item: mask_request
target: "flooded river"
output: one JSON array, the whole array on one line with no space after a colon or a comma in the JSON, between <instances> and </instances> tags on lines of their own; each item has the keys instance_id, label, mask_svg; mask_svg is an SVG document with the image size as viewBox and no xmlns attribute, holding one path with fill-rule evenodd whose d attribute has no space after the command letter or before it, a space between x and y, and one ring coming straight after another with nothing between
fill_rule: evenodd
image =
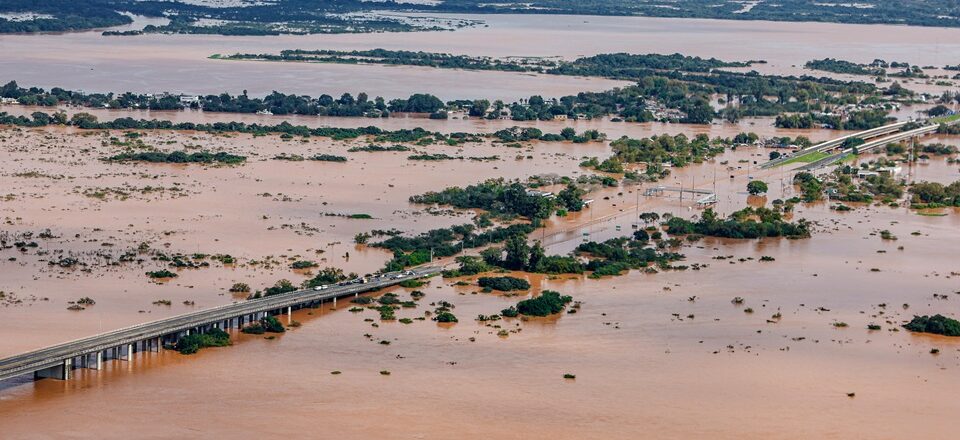
<instances>
[{"instance_id":1,"label":"flooded river","mask_svg":"<svg viewBox=\"0 0 960 440\"><path fill-rule=\"evenodd\" d=\"M821 204L800 207L795 216L817 221L814 237L806 240L705 240L684 245L685 263L707 265L701 271L638 273L610 279L529 276L535 290L556 289L584 303L578 313L547 320L474 322L475 315L493 314L523 298L483 293L474 285L456 286L448 279L432 279L418 308L400 310L399 317L419 317L436 301L452 302L461 323L442 327L431 321L381 322L369 311L350 313L346 304L294 313L301 326L274 340L235 334L235 346L184 356L171 352L141 355L132 362L108 361L105 371L77 370L77 381L12 381L0 388L0 413L6 433L17 438L120 438L131 433L82 429L94 418L109 425L135 424L138 437L159 438L223 435L240 438L312 434L342 438L409 438L482 437L529 438L529 433L559 438L713 437L837 438L862 435L884 438L941 433L955 406L950 394L959 384L960 342L893 330L913 314L956 312L952 302L933 298L957 290L953 250L960 244L958 212L941 217L919 216L903 208L865 207L840 215ZM541 143L522 149L490 145L417 147L423 152L501 157L496 161L411 162L404 153L348 153L345 149L365 142L283 141L278 138L158 132L143 137L145 144L176 148L190 145L248 155L250 163L237 167L108 164L98 159L118 150L105 137L64 130L5 130L1 140L5 199L0 206L9 233L49 229L55 237L24 253L11 248L2 253L0 289L24 301L0 308L0 334L0 353L5 355L117 327L241 299L225 291L235 281L259 288L283 277L299 282L307 276L285 268L291 259L303 258L361 273L378 269L389 255L351 243L355 233L392 227L413 233L468 221L469 216L429 215L405 200L411 195L451 185L468 185L493 175L516 179L543 173L578 175L581 157L609 155L606 143L574 144ZM600 240L630 232L635 212L654 211L689 216L699 212L677 198L639 197L637 187L597 189L594 205L583 213L552 221L541 235L552 253L566 253L585 238ZM748 147L676 173L663 184L717 188L720 213L729 213L749 202L742 190L751 176L771 183L770 200L796 195L777 171L758 171L749 164L765 159L766 150ZM142 272L165 267L161 262L114 266L94 264L101 249L130 249L144 242L167 253L228 253L239 259L236 265L180 270L180 277L162 284L151 283ZM909 170L912 179L950 182L960 177L942 158ZM278 153L347 155L347 164L270 161ZM61 251L90 263L90 272L48 266L45 262ZM98 303L80 312L66 310L69 301L91 295ZM324 214L369 213L374 220L353 220ZM878 229L890 229L900 240L890 243L874 235ZM90 187L108 193L102 198L88 196ZM43 435L34 435L39 418L45 419ZM865 330L869 323L882 324L882 331ZM112 187L127 192L125 199L109 191ZM746 299L742 307L730 303L736 296ZM159 299L171 300L171 306L150 304ZM409 289L393 289L404 298Z\"/></svg>"},{"instance_id":2,"label":"flooded river","mask_svg":"<svg viewBox=\"0 0 960 440\"><path fill-rule=\"evenodd\" d=\"M960 29L870 25L728 21L626 17L597 17L518 15L467 16L485 21L487 26L448 32L391 33L253 37L196 35L149 35L126 37L104 37L98 32L73 33L57 35L0 35L0 78L25 85L98 91L169 92L200 94L247 91L257 97L276 91L311 95L368 92L371 96L402 97L421 92L433 93L443 99L484 98L512 101L535 94L553 97L579 92L605 90L622 83L617 81L495 72L440 71L427 68L246 62L242 63L208 59L211 54L274 53L284 49L337 49L346 50L379 48L490 56L535 56L572 58L612 52L649 53L677 53L730 60L766 60L770 64L755 67L765 73L803 74L802 64L812 59L831 57L866 63L878 58L940 67L960 63Z\"/></svg>"},{"instance_id":3,"label":"flooded river","mask_svg":"<svg viewBox=\"0 0 960 440\"><path fill-rule=\"evenodd\" d=\"M960 340L909 333L900 327L915 314L958 315L960 211L947 209L921 215L904 207L862 206L840 213L825 203L799 204L793 218L814 221L811 239L704 240L683 243L684 265L702 267L651 274L636 271L614 278L527 275L533 291L513 296L480 292L475 277L430 280L417 307L396 312L413 322L381 321L372 309L351 313L348 301L293 313L300 325L274 339L234 333L232 347L206 349L190 357L170 351L138 354L132 362L108 361L103 371L75 369L75 381L17 379L0 383L0 437L21 439L186 438L491 438L766 438L807 439L939 437L952 433L960 378ZM497 178L524 179L541 173L577 177L592 172L577 165L587 157L610 157L609 143L535 143L517 148L486 142L461 146L412 146L417 151L488 159L412 162L408 152L348 152L369 140L334 141L330 139L156 131L131 141L123 132L0 128L0 134L0 233L10 241L37 241L37 247L0 249L0 357L116 328L245 299L227 290L236 282L259 290L283 278L299 283L311 275L288 267L296 259L361 273L378 270L391 255L353 242L357 233L395 228L410 234L470 222L472 215L409 204L410 195ZM426 91L448 98L478 95L513 99L536 93L551 95L613 86L605 81L379 67L236 63L206 60L211 53L274 51L287 48L398 48L484 55L556 55L568 57L611 51L670 52L735 59L768 59L771 71L792 72L808 58L829 56L861 61L884 58L923 64L956 64L960 54L956 29L600 17L484 16L490 27L443 33L260 37L172 36L102 37L94 33L36 36L0 36L0 76L25 84L103 90L267 93L271 90L316 94L365 91L390 97ZM532 236L545 242L548 253L568 253L580 243L630 234L639 212L652 211L687 217L701 214L688 196L643 197L643 189L656 185L715 190L721 214L798 195L790 171L757 169L772 150L744 146L703 163L677 170L659 183L592 189L590 209L550 221ZM635 137L664 133L731 137L742 131L823 140L839 134L830 130L775 130L769 118L703 126L617 123L607 120L520 123L513 121L288 117L205 113L93 110L100 119L128 116L198 122L236 121L353 127L375 124L389 129L421 127L442 132L485 132L525 124L553 133L567 126ZM224 151L248 157L242 166L130 164L102 161L127 147ZM546 289L556 290L581 302L579 312L546 319L475 321ZM157 255L230 254L237 262L176 271L177 278L154 283L144 273L169 267ZM904 169L905 180L948 183L960 180L958 165L937 157ZM459 324L439 325L424 315L442 301L452 302ZM273 160L279 154L347 156L347 163ZM759 178L771 186L765 199L746 195L746 184ZM97 301L81 311L67 310L81 296ZM5 105L0 111L26 115L37 108ZM923 139L960 146L957 135ZM69 269L54 264L66 256L82 263ZM889 230L897 240L881 240L880 230ZM393 288L405 301L412 289Z\"/></svg>"}]
</instances>

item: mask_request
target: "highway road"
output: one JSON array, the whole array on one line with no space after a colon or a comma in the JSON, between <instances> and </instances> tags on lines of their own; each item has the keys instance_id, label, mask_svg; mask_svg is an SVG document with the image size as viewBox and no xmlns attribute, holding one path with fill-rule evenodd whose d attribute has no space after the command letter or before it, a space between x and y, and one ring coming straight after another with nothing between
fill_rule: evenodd
<instances>
[{"instance_id":1,"label":"highway road","mask_svg":"<svg viewBox=\"0 0 960 440\"><path fill-rule=\"evenodd\" d=\"M938 129L938 125L930 125L907 131L901 132L865 143L855 147L858 153L865 153L880 147L884 147L890 143L895 143L915 137L923 136L935 133ZM853 152L855 148L848 148L822 159L801 166L796 170L808 171L817 169L834 163L845 155Z\"/></svg>"},{"instance_id":2,"label":"highway road","mask_svg":"<svg viewBox=\"0 0 960 440\"><path fill-rule=\"evenodd\" d=\"M875 137L899 131L904 126L912 121L903 121L871 129L849 134L814 145L797 151L792 154L769 161L761 165L761 169L766 169L780 165L794 158L815 152L820 152L834 149L842 145L844 141L853 138L869 139Z\"/></svg>"}]
</instances>

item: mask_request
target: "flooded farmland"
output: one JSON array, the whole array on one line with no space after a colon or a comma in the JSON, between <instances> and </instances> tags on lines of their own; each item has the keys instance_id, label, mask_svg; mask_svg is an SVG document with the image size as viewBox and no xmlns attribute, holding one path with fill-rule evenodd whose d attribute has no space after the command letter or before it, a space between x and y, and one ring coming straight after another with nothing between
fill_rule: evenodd
<instances>
[{"instance_id":1,"label":"flooded farmland","mask_svg":"<svg viewBox=\"0 0 960 440\"><path fill-rule=\"evenodd\" d=\"M111 361L103 372L77 370L80 380L9 384L0 401L7 432L28 433L31 418L60 413L49 427L62 436L96 411L117 422L133 420L159 437L189 436L195 429L242 437L251 430L285 436L316 429L314 413L331 418L324 430L339 437L364 438L389 426L387 437L434 436L471 422L464 436L502 435L533 429L565 439L601 434L628 439L639 430L659 437L698 434L729 438L744 435L742 412L764 415L747 435L791 437L936 433L951 407L942 405L956 382L960 343L891 331L913 313L936 312L952 304L932 295L955 291L956 212L943 217L919 216L905 209L867 208L840 215L816 204L794 214L817 222L815 236L806 240L769 239L749 242L710 239L682 246L686 264L703 263L702 270L590 280L577 276L533 277L534 291L555 288L584 302L579 313L547 321L507 319L498 323L509 335L469 318L498 311L519 298L479 292L475 285L455 286L452 279L432 279L423 301L449 301L464 320L450 328L426 321L373 327L343 305L298 312L293 317L304 325L275 340L240 335L233 348L215 349L190 358L170 352L142 356L132 363ZM575 174L580 157L606 154L603 143L578 145L535 144L522 153L534 158L517 160L509 147L486 145L464 147L472 155L504 157L494 162L413 163L398 153L346 153L348 143L319 140L286 143L278 138L155 132L143 139L148 143L189 144L250 155L252 162L238 167L108 164L97 159L112 152L101 134L40 130L5 130L3 142L6 232L52 231L37 251L4 250L2 289L24 301L0 308L5 338L0 349L9 354L95 332L237 300L225 289L238 280L260 287L281 278L305 279L285 267L290 256L321 256L323 263L362 273L379 269L389 254L352 244L355 233L389 226L413 233L466 221L462 216L429 215L407 202L406 197L444 186L472 184L495 172L498 177L521 178L543 173ZM692 215L677 198L638 197L634 188L600 190L590 211L552 222L543 234L550 252L569 252L587 231L594 238L613 237L630 228L634 209ZM70 252L93 261L105 246L125 250L144 242L169 252L231 253L237 265L184 270L172 282L153 283L141 274L157 264L91 267L89 272L47 266L48 252ZM677 173L669 183L718 187L720 213L740 209L747 197L739 192L751 170L737 171L735 179L713 177L718 161L736 162L765 152L750 148ZM278 153L345 153L348 163L286 163L268 159ZM914 170L917 179L954 180L957 169L937 160ZM127 198L84 196L85 189L126 187ZM66 310L67 302L88 295L98 303L80 312ZM771 199L792 196L792 185L772 185ZM870 234L888 228L901 238L893 245ZM81 410L64 408L85 396L100 403ZM323 213L369 213L374 220L351 220ZM730 300L739 296L756 312L748 314ZM136 191L145 187L180 188L176 193ZM423 423L402 423L415 415L434 411ZM929 406L900 399L921 392ZM147 408L164 408L165 417L148 416ZM865 330L873 322L884 322L882 331ZM250 260L272 260L275 264L251 265ZM171 300L171 306L150 304L157 299ZM837 329L831 323L843 321L851 328ZM828 419L816 415L829 407ZM767 322L775 312L784 318Z\"/></svg>"}]
</instances>

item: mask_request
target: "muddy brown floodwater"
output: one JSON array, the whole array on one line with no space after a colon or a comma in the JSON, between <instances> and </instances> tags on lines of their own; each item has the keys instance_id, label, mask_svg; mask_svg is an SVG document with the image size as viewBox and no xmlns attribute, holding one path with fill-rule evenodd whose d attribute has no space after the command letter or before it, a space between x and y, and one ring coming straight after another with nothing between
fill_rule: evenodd
<instances>
[{"instance_id":1,"label":"muddy brown floodwater","mask_svg":"<svg viewBox=\"0 0 960 440\"><path fill-rule=\"evenodd\" d=\"M239 93L245 90L257 97L276 91L311 95L368 92L371 96L406 97L413 93L432 93L446 100L484 98L512 101L536 94L551 97L610 88L623 82L605 80L493 72L439 71L430 68L289 63L231 62L208 59L211 54L276 53L285 49L325 49L354 50L378 48L501 57L512 56L560 57L569 59L601 53L674 53L731 60L765 60L770 63L753 67L763 73L830 75L801 68L808 60L830 57L865 63L877 58L926 66L956 65L960 59L960 29L874 25L860 25L624 17L525 15L461 16L481 20L488 25L451 32L434 32L283 36L148 35L129 37L103 37L99 31L53 35L0 35L0 81L17 80L23 85L100 91L169 92L198 94ZM938 89L931 86L910 82L910 88L922 91Z\"/></svg>"},{"instance_id":2,"label":"muddy brown floodwater","mask_svg":"<svg viewBox=\"0 0 960 440\"><path fill-rule=\"evenodd\" d=\"M101 371L77 369L71 381L17 379L0 383L0 439L190 438L556 438L767 438L806 439L942 437L955 433L960 383L960 340L909 333L900 327L915 314L960 315L960 211L951 208L919 214L906 208L849 204L855 209L841 213L824 202L798 205L793 218L814 221L811 239L705 240L682 243L687 270L627 274L613 278L526 275L534 288L516 295L481 293L474 277L431 280L417 306L396 311L412 322L382 321L373 310L351 311L348 301L293 313L300 325L273 339L234 333L232 347L206 349L189 357L170 351L138 354L132 362L108 361ZM370 153L346 151L369 141L164 131L144 132L138 142L120 132L0 127L0 238L21 244L0 251L0 358L111 329L246 299L227 290L237 282L259 290L283 278L298 284L312 275L288 267L301 259L362 274L377 270L391 257L386 251L353 244L356 233L395 228L409 234L470 222L474 214L409 204L412 195L497 177L523 179L543 173L575 177L592 172L577 165L586 157L609 157L608 143L534 143L517 148L491 144L411 146L417 151L496 160L410 161L407 152ZM485 97L510 101L536 94L550 97L625 84L609 80L397 67L224 62L206 58L213 53L274 52L284 49L404 49L493 56L555 56L567 58L610 52L680 53L733 60L766 59L762 73L804 74L803 62L824 56L870 63L874 58L938 66L958 64L960 29L607 17L499 15L480 17L490 26L439 33L241 37L170 35L103 37L97 33L0 36L0 81L15 79L23 85L106 91L266 94L273 90L314 95L365 92L390 98L428 91L445 99ZM650 211L688 217L701 214L689 198L642 196L654 184L716 190L721 214L798 195L789 170L758 170L771 150L743 146L704 163L677 169L660 183L592 189L590 209L552 220L531 236L544 242L549 253L566 254L582 242L631 234L637 213ZM565 127L601 130L611 138L677 134L731 137L742 131L823 140L840 135L830 130L779 130L768 117L706 126L617 123L605 118L586 121L431 120L406 114L385 120L65 108L68 114L86 110L103 120L127 117L208 123L222 121L340 127L424 128L441 132L490 132L520 124L556 133ZM127 147L221 151L247 156L246 164L231 166L113 163L100 160ZM476 321L546 289L556 290L582 303L577 312L547 319ZM958 163L936 157L903 169L907 181L960 181ZM144 273L169 267L162 257L178 255L203 267L174 269L179 277L154 283ZM460 323L439 325L425 315L441 301L452 303ZM279 154L347 156L347 163L273 160ZM770 184L765 198L749 197L744 188L754 178ZM6 105L0 111L23 115L53 109ZM936 92L953 87L910 81L907 88ZM84 296L97 302L76 312L67 307ZM902 120L929 106L917 105L894 112ZM923 141L960 145L958 136L937 136ZM881 240L880 230L889 230L898 240ZM411 289L388 289L409 300Z\"/></svg>"},{"instance_id":3,"label":"muddy brown floodwater","mask_svg":"<svg viewBox=\"0 0 960 440\"><path fill-rule=\"evenodd\" d=\"M348 302L294 313L301 325L274 339L234 333L234 345L185 356L169 351L139 355L133 362L107 361L105 370L75 370L76 380L9 381L0 385L0 418L5 438L192 438L196 436L342 438L805 438L940 436L949 432L959 405L953 395L960 384L960 341L910 334L899 327L914 314L956 314L960 213L945 209L942 216L921 216L904 208L862 206L841 214L821 204L799 205L795 217L816 221L814 237L804 240L705 240L682 245L687 265L706 265L701 269L591 280L574 276L529 276L533 294L550 288L583 302L578 312L549 319L474 321L477 314L491 315L525 297L482 293L473 280L431 279L417 308L398 310L398 318L420 318L439 300L453 303L460 323L442 326L427 320L381 322L373 311L351 312ZM376 270L390 257L384 252L352 244L354 233L393 228L413 233L470 221L469 214L432 214L406 201L410 195L496 176L519 179L538 174L578 175L589 172L576 166L586 156L609 156L607 144L538 143L519 149L488 144L415 147L422 152L499 157L496 161L409 162L406 153L348 153L347 148L367 142L174 132L146 132L142 143L164 149L198 148L246 155L249 162L240 166L117 164L98 160L122 150L123 132L7 128L0 132L0 232L21 238L32 231L37 248L0 250L0 287L7 299L0 308L0 357L131 324L241 299L225 290L237 281L259 289L283 277L298 283L307 277L286 267L294 259L307 259L361 273ZM629 233L636 212L654 211L692 217L700 212L679 199L638 196L643 187L596 188L590 210L551 221L541 235L551 253L567 253L586 238L600 240ZM766 202L795 195L788 172L758 170L750 164L766 159L768 149L739 148L706 163L677 170L662 184L717 189L721 214L760 202L742 192L751 177L771 184ZM178 270L178 279L152 283L143 272L167 267L151 258L152 252L231 254L237 264ZM634 136L670 131L728 136L744 127L603 123ZM907 170L910 179L950 182L960 179L957 166L936 158ZM347 163L272 161L279 154L344 154ZM67 303L87 295L97 301L83 311L67 311ZM72 256L87 265L66 270L47 261ZM110 264L129 250L145 261ZM325 215L368 213L375 219L361 220ZM875 233L888 229L900 239L886 242ZM930 139L958 145L956 136ZM411 289L390 289L407 299ZM391 118L390 124L423 123Z\"/></svg>"}]
</instances>

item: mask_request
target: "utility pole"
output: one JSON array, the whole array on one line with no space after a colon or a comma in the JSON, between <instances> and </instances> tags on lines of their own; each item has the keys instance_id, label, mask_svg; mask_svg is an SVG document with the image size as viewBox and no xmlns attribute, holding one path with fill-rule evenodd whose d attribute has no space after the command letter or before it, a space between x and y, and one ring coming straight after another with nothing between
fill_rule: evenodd
<instances>
[{"instance_id":1,"label":"utility pole","mask_svg":"<svg viewBox=\"0 0 960 440\"><path fill-rule=\"evenodd\" d=\"M636 199L635 216L633 224L636 226L636 229L639 229L639 217L640 195L640 189L641 185L638 185L636 189L635 188L636 195Z\"/></svg>"}]
</instances>

